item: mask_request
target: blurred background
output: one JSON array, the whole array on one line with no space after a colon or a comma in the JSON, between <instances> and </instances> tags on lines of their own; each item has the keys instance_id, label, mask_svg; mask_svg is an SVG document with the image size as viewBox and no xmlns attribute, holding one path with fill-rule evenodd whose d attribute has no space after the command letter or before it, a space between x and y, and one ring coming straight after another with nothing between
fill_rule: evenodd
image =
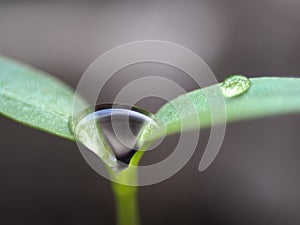
<instances>
[{"instance_id":1,"label":"blurred background","mask_svg":"<svg viewBox=\"0 0 300 225\"><path fill-rule=\"evenodd\" d=\"M29 63L58 77L75 88L87 67L99 56L110 49L124 43L146 39L156 39L174 42L189 48L203 58L221 82L229 74L241 73L250 77L263 76L300 76L300 1L296 0L210 0L186 1L168 0L136 1L30 1L0 1L0 54ZM241 122L228 125L222 148L217 158L207 170L201 173L197 170L210 129L202 131L198 148L192 160L177 174L168 180L158 184L140 188L139 196L142 225L167 225L225 224L237 225L254 224L291 225L300 224L300 178L299 174L300 164L299 137L300 115L287 115ZM0 117L1 150L0 159L0 223L14 225L26 224L53 225L110 225L114 224L114 203L109 182L92 170L82 157L75 143L40 132ZM151 63L144 63L121 70L110 80L101 94L101 101L111 101L123 86L142 75L160 75L174 80L188 91L198 88L184 73L168 66ZM161 147L145 156L143 163L154 161L164 157L172 141L166 141ZM156 98L140 100L139 104L154 113L165 101Z\"/></svg>"}]
</instances>

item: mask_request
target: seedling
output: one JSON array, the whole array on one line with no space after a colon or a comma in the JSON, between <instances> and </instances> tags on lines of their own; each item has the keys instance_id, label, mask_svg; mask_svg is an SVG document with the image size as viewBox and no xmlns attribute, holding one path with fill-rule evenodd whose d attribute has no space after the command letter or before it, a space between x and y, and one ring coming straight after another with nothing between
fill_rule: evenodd
<instances>
[{"instance_id":1,"label":"seedling","mask_svg":"<svg viewBox=\"0 0 300 225\"><path fill-rule=\"evenodd\" d=\"M90 110L84 110L76 119L72 118L74 95L74 91L64 83L50 75L29 66L4 57L0 57L0 113L4 116L26 125L72 141L78 140L93 151L103 160L113 180L112 187L116 198L117 220L119 225L138 225L139 223L136 199L137 186L129 186L125 183L135 184L136 180L136 168L144 151L154 139L160 138L165 134L170 134L183 131L208 127L211 125L211 110L207 98L207 94L212 98L217 98L216 92L223 92L227 116L226 121L230 122L289 113L295 113L300 111L300 78L263 77L250 79L239 75L229 77L221 83L193 91L178 97L164 105L153 115L142 109L119 105L115 108L108 105L102 105ZM125 136L129 143L130 148L120 150L114 144L105 123L109 128L110 122L107 115L114 115L115 112L122 112L130 116L138 139L130 140ZM196 111L201 124L189 123L191 107ZM84 109L89 107L83 99L76 98L76 103ZM187 125L182 131L181 123L184 119ZM180 117L175 108L181 108ZM90 123L89 117L92 121L101 122L95 127L96 122ZM163 126L165 133L159 131ZM115 159L119 159L123 164L118 163ZM188 96L190 103L185 102ZM225 121L214 121L219 124ZM141 130L144 136L140 138Z\"/></svg>"}]
</instances>

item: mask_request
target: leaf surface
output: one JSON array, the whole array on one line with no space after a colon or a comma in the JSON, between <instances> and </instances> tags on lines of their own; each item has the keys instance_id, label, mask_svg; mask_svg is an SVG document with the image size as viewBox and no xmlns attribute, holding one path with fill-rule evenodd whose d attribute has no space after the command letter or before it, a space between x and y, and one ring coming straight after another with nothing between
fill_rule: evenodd
<instances>
[{"instance_id":1,"label":"leaf surface","mask_svg":"<svg viewBox=\"0 0 300 225\"><path fill-rule=\"evenodd\" d=\"M67 139L74 140L73 135L68 126L70 116L72 115L73 106L74 92L71 88L61 81L50 75L37 69L17 61L0 56L0 114L26 125ZM83 100L78 100L83 107L85 104Z\"/></svg>"}]
</instances>

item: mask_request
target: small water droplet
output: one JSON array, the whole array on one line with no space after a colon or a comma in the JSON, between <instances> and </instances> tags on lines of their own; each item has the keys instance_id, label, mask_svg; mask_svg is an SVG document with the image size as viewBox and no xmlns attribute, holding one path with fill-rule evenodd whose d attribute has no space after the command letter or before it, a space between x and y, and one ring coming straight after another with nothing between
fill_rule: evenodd
<instances>
[{"instance_id":1,"label":"small water droplet","mask_svg":"<svg viewBox=\"0 0 300 225\"><path fill-rule=\"evenodd\" d=\"M240 95L244 93L250 88L251 84L250 80L246 77L242 75L232 75L224 80L221 84L221 89L224 96L229 97L234 97Z\"/></svg>"},{"instance_id":2,"label":"small water droplet","mask_svg":"<svg viewBox=\"0 0 300 225\"><path fill-rule=\"evenodd\" d=\"M158 124L153 114L145 110L138 107L135 107L122 104L102 104L86 110L75 120L74 127L74 133L77 140L90 150L97 154L107 166L119 171L127 167L131 159L136 152L143 144L140 138L141 134L145 137L149 137L154 129L157 128Z\"/></svg>"}]
</instances>

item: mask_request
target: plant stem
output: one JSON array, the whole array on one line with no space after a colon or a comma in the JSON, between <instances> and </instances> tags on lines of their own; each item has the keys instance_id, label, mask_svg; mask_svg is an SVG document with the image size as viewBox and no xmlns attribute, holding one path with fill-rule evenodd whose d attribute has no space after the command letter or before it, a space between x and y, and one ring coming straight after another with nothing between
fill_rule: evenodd
<instances>
[{"instance_id":1,"label":"plant stem","mask_svg":"<svg viewBox=\"0 0 300 225\"><path fill-rule=\"evenodd\" d=\"M112 174L115 182L112 182L112 189L115 197L116 215L117 225L140 225L139 221L137 201L137 194L138 186L132 186L126 185L128 182L132 184L136 184L137 177L136 168L131 166L117 174Z\"/></svg>"},{"instance_id":2,"label":"plant stem","mask_svg":"<svg viewBox=\"0 0 300 225\"><path fill-rule=\"evenodd\" d=\"M139 225L139 220L137 202L137 187L133 186L128 186L120 184L114 183L113 184L113 189L115 197L116 211L117 224L120 225Z\"/></svg>"}]
</instances>

